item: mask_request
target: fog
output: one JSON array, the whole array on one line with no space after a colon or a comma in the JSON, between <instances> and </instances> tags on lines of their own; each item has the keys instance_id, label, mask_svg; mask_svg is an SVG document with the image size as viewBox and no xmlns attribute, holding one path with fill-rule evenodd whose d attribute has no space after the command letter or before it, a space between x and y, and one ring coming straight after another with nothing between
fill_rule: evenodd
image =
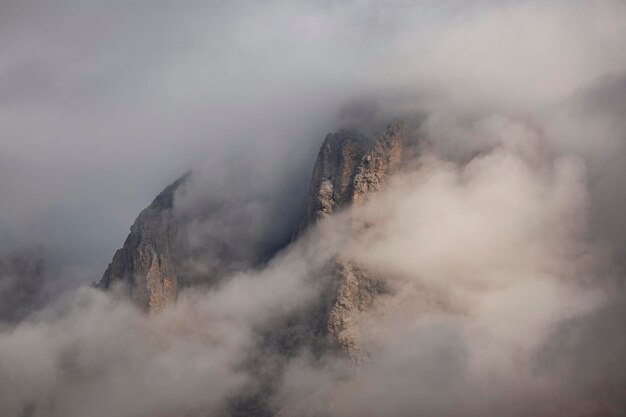
<instances>
[{"instance_id":1,"label":"fog","mask_svg":"<svg viewBox=\"0 0 626 417\"><path fill-rule=\"evenodd\" d=\"M0 336L0 414L10 416L225 416L240 396L266 390L266 411L277 415L504 416L626 416L626 301L624 289L626 138L626 6L620 1L450 1L180 2L58 2L0 1ZM187 289L177 303L159 314L145 315L115 290L106 293L88 286L98 280L137 215L160 190L191 168L194 177L174 199L176 215L194 219L186 231L191 246L204 254L193 259L199 275L222 267L225 278L215 288ZM326 133L349 127L374 136L396 117L410 124L413 157L387 187L364 206L339 213L291 241L303 216L311 173L318 149ZM291 356L267 349L268 331L313 309L325 290L328 263L337 256L352 258L380 278L388 289L356 325L368 358L358 366L340 355L303 350Z\"/></svg>"}]
</instances>

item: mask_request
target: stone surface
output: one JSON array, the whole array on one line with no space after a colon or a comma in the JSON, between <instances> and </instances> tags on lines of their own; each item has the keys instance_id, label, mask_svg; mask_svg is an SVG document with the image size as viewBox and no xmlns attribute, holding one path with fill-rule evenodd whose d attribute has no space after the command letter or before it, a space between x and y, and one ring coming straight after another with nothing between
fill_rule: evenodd
<instances>
[{"instance_id":1,"label":"stone surface","mask_svg":"<svg viewBox=\"0 0 626 417\"><path fill-rule=\"evenodd\" d=\"M331 214L338 207L345 206L351 202L354 194L354 180L362 159L372 145L372 140L362 135L345 131L332 134L328 134L321 147L314 167L308 199L306 217L304 227L309 226Z\"/></svg>"},{"instance_id":2,"label":"stone surface","mask_svg":"<svg viewBox=\"0 0 626 417\"><path fill-rule=\"evenodd\" d=\"M178 187L185 182L190 174L185 174L159 194L149 206L141 212L132 226L129 234L122 248L117 251L97 287L107 289L116 284L125 286L134 302L143 309L151 312L160 311L169 303L175 301L177 297L179 276L176 264L172 256L175 232L175 227L172 214L174 194Z\"/></svg>"},{"instance_id":3,"label":"stone surface","mask_svg":"<svg viewBox=\"0 0 626 417\"><path fill-rule=\"evenodd\" d=\"M331 214L336 209L354 204L358 205L363 203L374 192L382 187L388 180L390 176L398 167L401 162L404 148L407 140L404 125L401 121L393 121L381 136L375 140L356 133L344 131L327 136L319 152L313 172L308 200L306 217L304 227L309 226Z\"/></svg>"},{"instance_id":4,"label":"stone surface","mask_svg":"<svg viewBox=\"0 0 626 417\"><path fill-rule=\"evenodd\" d=\"M351 205L355 206L363 204L378 190L385 186L393 172L400 166L407 138L406 129L401 121L393 121L381 136L375 140L354 133L344 132L328 135L321 148L314 168L304 228L322 220L335 211ZM377 294L384 290L382 284L365 269L351 261L340 257L336 262L332 276L333 289L329 293L328 307L325 313L327 337L331 344L337 345L356 363L360 362L365 355L359 339L357 322L361 313L371 305Z\"/></svg>"}]
</instances>

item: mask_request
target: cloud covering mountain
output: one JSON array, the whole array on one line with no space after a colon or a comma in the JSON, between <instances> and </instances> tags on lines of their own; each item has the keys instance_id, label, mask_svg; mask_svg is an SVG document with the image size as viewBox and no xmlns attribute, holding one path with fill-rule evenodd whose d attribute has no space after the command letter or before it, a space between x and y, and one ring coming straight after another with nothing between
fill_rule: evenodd
<instances>
[{"instance_id":1,"label":"cloud covering mountain","mask_svg":"<svg viewBox=\"0 0 626 417\"><path fill-rule=\"evenodd\" d=\"M10 416L331 415L455 416L528 415L620 416L626 413L624 254L625 250L626 104L626 8L621 1L399 1L231 2L77 2L5 1L0 4L0 221L0 414ZM222 270L218 285L182 289L177 303L148 316L120 294L87 287L99 278L136 215L166 185L191 168L194 178L173 199L174 214L191 220L182 231L187 245L205 255L192 257L196 274ZM316 152L328 131L357 131L374 139L397 117L408 125L406 155L402 167L371 199L337 212L290 240L304 216ZM349 322L366 358L358 363L337 351L320 349L303 320L325 299L329 261L346 258L373 274L383 288L367 310Z\"/></svg>"}]
</instances>

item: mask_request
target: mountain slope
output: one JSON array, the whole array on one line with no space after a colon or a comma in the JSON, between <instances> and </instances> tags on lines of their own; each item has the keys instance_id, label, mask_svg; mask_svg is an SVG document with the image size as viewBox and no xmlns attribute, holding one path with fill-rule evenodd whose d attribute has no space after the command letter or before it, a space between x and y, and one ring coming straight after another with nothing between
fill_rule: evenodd
<instances>
[{"instance_id":1,"label":"mountain slope","mask_svg":"<svg viewBox=\"0 0 626 417\"><path fill-rule=\"evenodd\" d=\"M312 227L333 213L354 205L361 205L388 182L389 178L401 163L407 139L406 129L401 121L394 121L378 138L372 139L354 132L342 131L327 136L320 149L313 171L306 210L300 232ZM116 283L123 283L127 286L133 300L146 311L157 312L176 300L178 292L185 282L185 271L177 260L177 231L179 227L172 213L175 192L189 178L189 173L169 186L155 198L151 205L141 212L122 248L117 251L98 286L107 289ZM328 344L346 353L357 363L363 358L363 350L359 343L355 323L360 312L368 308L383 287L366 269L339 255L329 267L331 277L320 308L315 313L321 317L313 321L321 322Z\"/></svg>"},{"instance_id":2,"label":"mountain slope","mask_svg":"<svg viewBox=\"0 0 626 417\"><path fill-rule=\"evenodd\" d=\"M327 136L320 150L315 166L309 194L305 228L322 220L335 211L353 205L361 205L386 184L393 173L401 165L404 148L408 140L406 130L402 122L394 121L378 139L372 140L354 133L342 132ZM369 307L377 294L384 290L380 282L364 268L340 256L335 261L332 283L333 287L329 294L331 299L327 300L326 323L327 336L332 344L336 344L356 362L362 360L364 353L359 341L356 323L359 313Z\"/></svg>"},{"instance_id":3,"label":"mountain slope","mask_svg":"<svg viewBox=\"0 0 626 417\"><path fill-rule=\"evenodd\" d=\"M132 300L142 308L148 311L160 311L167 304L176 300L179 286L179 279L176 264L172 258L174 227L172 212L175 191L187 180L190 174L185 174L162 191L147 208L141 212L132 226L129 234L122 248L117 250L97 287L107 289L116 284L124 285L130 293Z\"/></svg>"}]
</instances>

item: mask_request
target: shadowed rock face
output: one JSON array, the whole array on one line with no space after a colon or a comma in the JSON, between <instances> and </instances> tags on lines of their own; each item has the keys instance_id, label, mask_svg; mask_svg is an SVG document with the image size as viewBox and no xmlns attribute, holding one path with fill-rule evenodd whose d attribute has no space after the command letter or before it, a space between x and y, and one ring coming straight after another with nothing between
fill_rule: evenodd
<instances>
[{"instance_id":1,"label":"shadowed rock face","mask_svg":"<svg viewBox=\"0 0 626 417\"><path fill-rule=\"evenodd\" d=\"M117 250L97 287L107 289L116 284L126 285L134 302L147 311L154 312L163 309L166 304L175 301L177 297L179 277L176 264L172 256L175 234L175 226L172 213L174 194L178 187L185 182L190 174L186 174L162 191L148 207L142 211L131 227L131 231L121 249Z\"/></svg>"},{"instance_id":2,"label":"shadowed rock face","mask_svg":"<svg viewBox=\"0 0 626 417\"><path fill-rule=\"evenodd\" d=\"M308 226L330 215L336 208L347 205L351 202L354 194L354 180L362 159L371 145L373 140L355 133L344 131L328 135L321 147L314 167L308 199L306 217L304 227Z\"/></svg>"}]
</instances>

